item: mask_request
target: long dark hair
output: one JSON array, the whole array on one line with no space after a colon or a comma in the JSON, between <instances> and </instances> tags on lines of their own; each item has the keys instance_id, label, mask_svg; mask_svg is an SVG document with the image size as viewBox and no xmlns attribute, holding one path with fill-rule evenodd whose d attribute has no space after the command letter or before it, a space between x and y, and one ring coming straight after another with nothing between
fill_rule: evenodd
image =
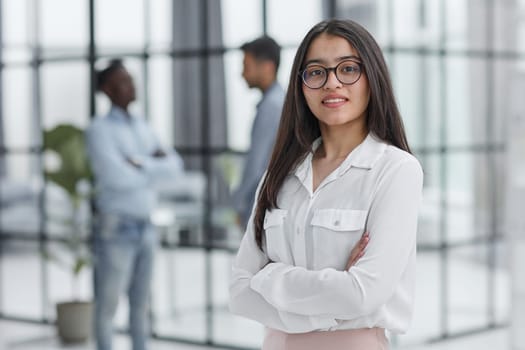
<instances>
[{"instance_id":1,"label":"long dark hair","mask_svg":"<svg viewBox=\"0 0 525 350\"><path fill-rule=\"evenodd\" d=\"M401 149L410 152L402 121L393 92L389 74L381 49L369 32L356 22L349 20L338 20L334 19L321 22L314 26L307 34L301 43L295 56L276 140L266 175L261 186L257 200L254 222L255 236L258 245L261 250L264 230L263 223L266 210L276 208L278 193L288 175L292 172L311 150L312 142L321 135L318 121L307 105L302 89L302 81L298 73L303 68L304 60L308 49L313 40L323 33L341 37L347 40L359 54L369 83L370 98L367 110L367 129L380 139Z\"/></svg>"}]
</instances>

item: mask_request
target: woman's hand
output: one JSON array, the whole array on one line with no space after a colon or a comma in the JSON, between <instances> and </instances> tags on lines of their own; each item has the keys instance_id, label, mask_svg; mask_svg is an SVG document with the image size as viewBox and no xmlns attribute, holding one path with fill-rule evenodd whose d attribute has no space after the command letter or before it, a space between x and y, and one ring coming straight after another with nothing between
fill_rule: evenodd
<instances>
[{"instance_id":1,"label":"woman's hand","mask_svg":"<svg viewBox=\"0 0 525 350\"><path fill-rule=\"evenodd\" d=\"M349 270L364 254L364 251L369 241L369 234L368 232L364 232L361 238L352 249L349 259L345 268L345 270Z\"/></svg>"}]
</instances>

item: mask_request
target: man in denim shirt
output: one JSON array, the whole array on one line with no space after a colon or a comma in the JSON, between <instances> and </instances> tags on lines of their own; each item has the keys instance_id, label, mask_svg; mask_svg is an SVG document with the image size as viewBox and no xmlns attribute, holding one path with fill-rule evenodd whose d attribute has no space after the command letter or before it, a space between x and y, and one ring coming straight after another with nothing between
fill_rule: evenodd
<instances>
[{"instance_id":1,"label":"man in denim shirt","mask_svg":"<svg viewBox=\"0 0 525 350\"><path fill-rule=\"evenodd\" d=\"M277 73L280 61L280 47L271 37L263 36L240 46L244 53L243 66L243 77L250 88L258 88L263 94L262 99L257 105L257 110L251 132L251 142L245 162L241 182L239 186L233 194L234 207L238 214L241 228L245 229L253 204L257 186L268 164L279 124L285 94L283 89L277 81Z\"/></svg>"},{"instance_id":2,"label":"man in denim shirt","mask_svg":"<svg viewBox=\"0 0 525 350\"><path fill-rule=\"evenodd\" d=\"M113 60L106 69L99 72L97 78L98 87L111 101L111 108L106 116L95 118L87 132L87 144L90 161L96 179L96 206L98 213L97 229L95 235L95 333L98 350L110 350L112 342L112 323L121 293L127 292L129 303L129 325L133 350L145 350L148 330L148 302L153 266L154 255L157 239L150 217L156 202L156 194L153 186L156 180L167 176L175 182L183 170L182 160L176 153L162 149L152 130L144 120L128 113L128 105L135 100L135 88L132 78L120 60Z\"/></svg>"}]
</instances>

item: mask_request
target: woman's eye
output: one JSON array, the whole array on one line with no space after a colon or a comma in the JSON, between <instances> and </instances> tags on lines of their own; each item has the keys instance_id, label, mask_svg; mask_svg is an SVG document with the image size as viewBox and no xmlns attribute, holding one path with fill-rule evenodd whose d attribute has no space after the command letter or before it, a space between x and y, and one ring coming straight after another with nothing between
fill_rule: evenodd
<instances>
[{"instance_id":1,"label":"woman's eye","mask_svg":"<svg viewBox=\"0 0 525 350\"><path fill-rule=\"evenodd\" d=\"M311 69L313 70L308 70L308 76L312 77L319 76L324 74L324 71L321 69Z\"/></svg>"},{"instance_id":2,"label":"woman's eye","mask_svg":"<svg viewBox=\"0 0 525 350\"><path fill-rule=\"evenodd\" d=\"M345 73L352 73L359 72L359 66L357 65L353 65L353 64L351 65L344 65L341 70Z\"/></svg>"}]
</instances>

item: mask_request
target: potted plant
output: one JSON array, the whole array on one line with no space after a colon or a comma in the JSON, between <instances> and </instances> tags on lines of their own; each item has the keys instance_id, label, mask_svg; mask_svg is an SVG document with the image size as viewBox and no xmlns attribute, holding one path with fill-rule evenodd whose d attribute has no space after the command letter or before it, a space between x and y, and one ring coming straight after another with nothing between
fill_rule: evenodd
<instances>
[{"instance_id":1,"label":"potted plant","mask_svg":"<svg viewBox=\"0 0 525 350\"><path fill-rule=\"evenodd\" d=\"M91 255L87 240L89 229L89 223L81 218L81 207L89 201L90 195L89 185L92 177L85 151L83 130L68 124L61 124L49 130L45 130L43 136L43 144L45 164L45 179L60 187L67 195L71 209L68 213L71 217L63 217L59 220L67 229L65 236L60 242L62 246L62 252L67 252L69 256L64 256L46 249L44 255L49 261L56 262L59 266L66 267L71 273L73 277L73 300L57 303L57 326L58 334L62 341L68 343L86 341L91 334L93 301L79 300L78 279L80 274L91 262Z\"/></svg>"}]
</instances>

